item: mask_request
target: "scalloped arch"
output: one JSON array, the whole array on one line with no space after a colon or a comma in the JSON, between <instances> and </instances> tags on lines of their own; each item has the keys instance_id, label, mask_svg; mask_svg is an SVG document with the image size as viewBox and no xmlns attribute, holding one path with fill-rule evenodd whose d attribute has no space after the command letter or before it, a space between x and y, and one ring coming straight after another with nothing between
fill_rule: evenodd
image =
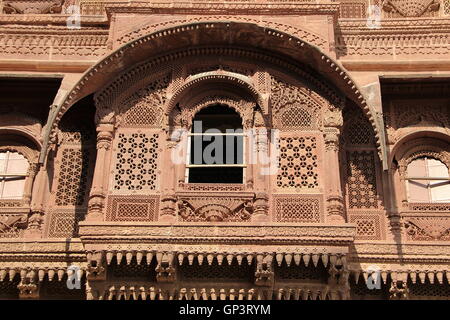
<instances>
[{"instance_id":1,"label":"scalloped arch","mask_svg":"<svg viewBox=\"0 0 450 320\"><path fill-rule=\"evenodd\" d=\"M351 77L339 63L327 55L318 47L287 33L253 23L239 23L228 21L220 21L216 22L203 22L187 24L169 28L143 36L122 46L104 58L86 71L78 82L74 85L57 106L49 120L39 161L43 162L47 154L50 137L55 134L59 122L66 111L76 102L87 95L97 91L129 68L146 60L150 57L155 57L155 63L160 64L171 59L169 53L181 48L192 48L199 46L215 46L225 44L229 46L250 48L258 50L264 50L268 55L281 56L295 64L300 63L318 74L326 75L326 80L361 107L374 128L379 154L385 165L384 132L374 110L366 101L363 94ZM177 54L182 57L183 52Z\"/></svg>"}]
</instances>

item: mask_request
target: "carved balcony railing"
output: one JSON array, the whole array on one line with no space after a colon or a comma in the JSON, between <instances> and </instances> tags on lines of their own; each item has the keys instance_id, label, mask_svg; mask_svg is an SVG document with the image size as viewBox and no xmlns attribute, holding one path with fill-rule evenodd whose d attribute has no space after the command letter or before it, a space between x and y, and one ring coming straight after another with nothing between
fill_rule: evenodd
<instances>
[{"instance_id":1,"label":"carved balcony railing","mask_svg":"<svg viewBox=\"0 0 450 320\"><path fill-rule=\"evenodd\" d=\"M27 219L30 208L29 203L22 200L0 200L0 238L17 238L22 236L25 228L27 224Z\"/></svg>"}]
</instances>

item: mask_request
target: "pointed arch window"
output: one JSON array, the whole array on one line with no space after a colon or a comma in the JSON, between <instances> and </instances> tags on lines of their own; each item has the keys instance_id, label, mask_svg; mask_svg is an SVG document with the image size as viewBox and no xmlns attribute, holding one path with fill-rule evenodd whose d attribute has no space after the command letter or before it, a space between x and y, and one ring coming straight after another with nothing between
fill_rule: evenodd
<instances>
[{"instance_id":1,"label":"pointed arch window","mask_svg":"<svg viewBox=\"0 0 450 320\"><path fill-rule=\"evenodd\" d=\"M231 108L223 105L213 105L201 110L196 114L193 120L192 130L189 135L189 140L185 180L189 183L243 183L245 163L244 162L244 134L242 128L242 120L238 113Z\"/></svg>"},{"instance_id":2,"label":"pointed arch window","mask_svg":"<svg viewBox=\"0 0 450 320\"><path fill-rule=\"evenodd\" d=\"M19 153L15 152L7 151L0 151L0 199L22 199L24 192L26 178L28 175L29 162L24 156Z\"/></svg>"},{"instance_id":3,"label":"pointed arch window","mask_svg":"<svg viewBox=\"0 0 450 320\"><path fill-rule=\"evenodd\" d=\"M449 168L441 161L433 158L425 157L420 157L410 162L407 168L407 175L408 201L412 203L431 203L450 202L450 187Z\"/></svg>"}]
</instances>

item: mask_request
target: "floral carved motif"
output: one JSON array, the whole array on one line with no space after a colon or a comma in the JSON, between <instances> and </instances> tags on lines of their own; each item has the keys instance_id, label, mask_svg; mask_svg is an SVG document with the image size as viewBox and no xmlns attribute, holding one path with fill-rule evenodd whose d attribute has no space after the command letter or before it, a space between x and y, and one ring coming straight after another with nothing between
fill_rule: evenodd
<instances>
[{"instance_id":1,"label":"floral carved motif","mask_svg":"<svg viewBox=\"0 0 450 320\"><path fill-rule=\"evenodd\" d=\"M183 221L195 222L204 221L210 221L214 222L223 221L244 221L249 220L253 212L253 199L246 199L227 197L196 197L194 198L182 198L177 201L177 210L178 214Z\"/></svg>"},{"instance_id":2,"label":"floral carved motif","mask_svg":"<svg viewBox=\"0 0 450 320\"><path fill-rule=\"evenodd\" d=\"M170 75L165 75L145 87L140 89L120 103L119 111L122 115L118 117L117 125L130 126L142 126L144 125L153 127L157 127L161 125L161 122L163 113L163 109L166 102L166 94L170 79Z\"/></svg>"},{"instance_id":3,"label":"floral carved motif","mask_svg":"<svg viewBox=\"0 0 450 320\"><path fill-rule=\"evenodd\" d=\"M0 217L0 238L4 238L19 237L24 229L27 225L27 214L13 215L6 215L2 214Z\"/></svg>"},{"instance_id":4,"label":"floral carved motif","mask_svg":"<svg viewBox=\"0 0 450 320\"><path fill-rule=\"evenodd\" d=\"M271 97L270 97L273 110L272 111L276 126L283 130L294 130L303 129L316 130L321 127L321 105L310 96L313 95L303 88L289 84L281 80L273 78L272 80Z\"/></svg>"},{"instance_id":5,"label":"floral carved motif","mask_svg":"<svg viewBox=\"0 0 450 320\"><path fill-rule=\"evenodd\" d=\"M232 95L226 95L212 94L203 97L200 101L195 101L191 104L184 106L180 109L176 107L172 112L170 118L170 124L180 126L184 128L190 128L193 118L197 112L206 107L213 104L223 104L237 111L241 116L244 128L251 128L254 123L253 114L255 113L254 108L255 103L250 100L236 97Z\"/></svg>"},{"instance_id":6,"label":"floral carved motif","mask_svg":"<svg viewBox=\"0 0 450 320\"><path fill-rule=\"evenodd\" d=\"M407 217L404 224L407 236L409 240L430 241L450 241L450 220L446 218L436 217Z\"/></svg>"},{"instance_id":7,"label":"floral carved motif","mask_svg":"<svg viewBox=\"0 0 450 320\"><path fill-rule=\"evenodd\" d=\"M404 17L419 17L423 15L428 12L433 12L438 10L440 5L439 0L384 0L383 7L384 11L391 13L396 13Z\"/></svg>"},{"instance_id":8,"label":"floral carved motif","mask_svg":"<svg viewBox=\"0 0 450 320\"><path fill-rule=\"evenodd\" d=\"M37 1L27 0L6 0L3 4L3 13L8 14L47 14L60 13L65 0L41 0Z\"/></svg>"}]
</instances>

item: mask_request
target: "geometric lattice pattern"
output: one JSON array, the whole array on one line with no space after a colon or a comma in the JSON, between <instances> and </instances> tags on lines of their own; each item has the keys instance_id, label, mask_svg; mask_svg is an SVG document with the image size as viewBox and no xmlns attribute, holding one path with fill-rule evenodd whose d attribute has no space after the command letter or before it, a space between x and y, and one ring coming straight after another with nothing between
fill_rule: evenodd
<instances>
[{"instance_id":1,"label":"geometric lattice pattern","mask_svg":"<svg viewBox=\"0 0 450 320\"><path fill-rule=\"evenodd\" d=\"M450 295L450 285L446 284L419 284L409 284L409 288L412 298L418 298L420 297L432 299L441 299L439 298L449 299Z\"/></svg>"},{"instance_id":2,"label":"geometric lattice pattern","mask_svg":"<svg viewBox=\"0 0 450 320\"><path fill-rule=\"evenodd\" d=\"M124 115L124 120L123 125L130 126L158 126L160 125L163 112L162 109L166 101L166 90L171 78L169 74L164 77L159 78L146 87L138 91L133 95L122 103L127 108L128 108Z\"/></svg>"},{"instance_id":3,"label":"geometric lattice pattern","mask_svg":"<svg viewBox=\"0 0 450 320\"><path fill-rule=\"evenodd\" d=\"M75 205L79 206L84 204L86 196L87 190L88 174L90 153L87 149L71 148L65 148L62 153L62 157L60 158L60 162L57 188L55 200L57 206L68 206Z\"/></svg>"},{"instance_id":4,"label":"geometric lattice pattern","mask_svg":"<svg viewBox=\"0 0 450 320\"><path fill-rule=\"evenodd\" d=\"M108 269L108 273L109 273L115 278L143 278L147 281L156 281L155 263L150 264L142 263L138 265L134 258L129 265L126 262L124 258L118 266L117 263L112 263Z\"/></svg>"},{"instance_id":5,"label":"geometric lattice pattern","mask_svg":"<svg viewBox=\"0 0 450 320\"><path fill-rule=\"evenodd\" d=\"M382 239L382 230L380 220L380 215L375 212L374 213L358 214L349 214L349 222L355 224L356 224L356 239L365 240L378 240Z\"/></svg>"},{"instance_id":6,"label":"geometric lattice pattern","mask_svg":"<svg viewBox=\"0 0 450 320\"><path fill-rule=\"evenodd\" d=\"M317 145L316 138L312 136L306 136L302 137L281 137L279 145L280 146L279 167L277 178L277 187L283 189L294 189L305 188L310 189L317 188L319 184L318 179L318 166Z\"/></svg>"},{"instance_id":7,"label":"geometric lattice pattern","mask_svg":"<svg viewBox=\"0 0 450 320\"><path fill-rule=\"evenodd\" d=\"M120 133L118 137L118 144L117 144L114 180L114 190L125 190L129 191L144 190L157 190L158 184L158 175L157 171L158 165L159 146L158 139L159 135L156 133L151 134L145 133Z\"/></svg>"},{"instance_id":8,"label":"geometric lattice pattern","mask_svg":"<svg viewBox=\"0 0 450 320\"><path fill-rule=\"evenodd\" d=\"M7 299L18 299L19 297L19 291L17 287L20 281L20 278L17 274L10 282L10 280L8 275L4 280L0 282L0 300Z\"/></svg>"},{"instance_id":9,"label":"geometric lattice pattern","mask_svg":"<svg viewBox=\"0 0 450 320\"><path fill-rule=\"evenodd\" d=\"M354 277L350 277L353 281L350 281L351 295L352 299L367 300L375 300L386 299L389 295L388 290L388 286L382 283L380 289L375 288L373 289L369 289L363 276L361 274L359 278L358 284L354 281Z\"/></svg>"},{"instance_id":10,"label":"geometric lattice pattern","mask_svg":"<svg viewBox=\"0 0 450 320\"><path fill-rule=\"evenodd\" d=\"M157 219L159 204L159 196L108 196L107 215L107 221L153 221Z\"/></svg>"},{"instance_id":11,"label":"geometric lattice pattern","mask_svg":"<svg viewBox=\"0 0 450 320\"><path fill-rule=\"evenodd\" d=\"M303 261L297 266L293 261L288 268L284 260L280 267L276 266L275 268L279 278L285 280L293 280L304 279L310 280L314 282L326 282L328 277L328 273L321 260L319 260L316 268L311 260L307 266L304 265Z\"/></svg>"},{"instance_id":12,"label":"geometric lattice pattern","mask_svg":"<svg viewBox=\"0 0 450 320\"><path fill-rule=\"evenodd\" d=\"M347 153L348 171L348 178L347 183L348 187L349 207L352 208L378 208L376 174L374 158L374 151L353 151Z\"/></svg>"},{"instance_id":13,"label":"geometric lattice pattern","mask_svg":"<svg viewBox=\"0 0 450 320\"><path fill-rule=\"evenodd\" d=\"M56 276L52 281L48 281L46 277L41 284L40 295L42 299L49 300L55 300L59 299L70 300L86 300L86 279L83 277L80 284L81 289L68 289L67 282L68 278L65 274L61 280L62 281L58 281Z\"/></svg>"},{"instance_id":14,"label":"geometric lattice pattern","mask_svg":"<svg viewBox=\"0 0 450 320\"><path fill-rule=\"evenodd\" d=\"M293 195L274 196L275 217L277 222L320 222L322 213L322 201L320 197L310 197Z\"/></svg>"},{"instance_id":15,"label":"geometric lattice pattern","mask_svg":"<svg viewBox=\"0 0 450 320\"><path fill-rule=\"evenodd\" d=\"M366 4L364 1L346 0L341 0L340 3L339 14L339 18L365 18L366 16Z\"/></svg>"},{"instance_id":16,"label":"geometric lattice pattern","mask_svg":"<svg viewBox=\"0 0 450 320\"><path fill-rule=\"evenodd\" d=\"M371 124L365 119L357 119L353 118L349 125L345 129L345 139L347 144L356 145L372 145L374 136L373 130Z\"/></svg>"},{"instance_id":17,"label":"geometric lattice pattern","mask_svg":"<svg viewBox=\"0 0 450 320\"><path fill-rule=\"evenodd\" d=\"M59 238L70 238L78 236L78 222L84 219L85 214L86 210L65 209L65 210L60 209L54 211L50 213L50 221L48 233L48 237Z\"/></svg>"},{"instance_id":18,"label":"geometric lattice pattern","mask_svg":"<svg viewBox=\"0 0 450 320\"><path fill-rule=\"evenodd\" d=\"M219 281L246 280L251 281L254 277L254 266L250 266L244 262L240 265L234 260L230 267L224 260L223 265L218 265L217 261L213 261L212 265L208 265L205 260L202 265L199 265L197 261L194 261L192 265L184 264L179 269L180 275L183 279L190 280L201 281L203 280L210 281L215 279Z\"/></svg>"},{"instance_id":19,"label":"geometric lattice pattern","mask_svg":"<svg viewBox=\"0 0 450 320\"><path fill-rule=\"evenodd\" d=\"M347 146L374 146L374 139L375 135L371 124L363 113L361 109L353 105L349 105L348 107L344 109L344 123L346 124L344 128L343 140Z\"/></svg>"},{"instance_id":20,"label":"geometric lattice pattern","mask_svg":"<svg viewBox=\"0 0 450 320\"><path fill-rule=\"evenodd\" d=\"M444 0L444 7L443 9L444 15L450 15L450 0Z\"/></svg>"},{"instance_id":21,"label":"geometric lattice pattern","mask_svg":"<svg viewBox=\"0 0 450 320\"><path fill-rule=\"evenodd\" d=\"M296 129L317 129L318 125L317 116L313 114L313 110L309 110L305 107L293 105L286 109L280 116L280 126L283 130Z\"/></svg>"},{"instance_id":22,"label":"geometric lattice pattern","mask_svg":"<svg viewBox=\"0 0 450 320\"><path fill-rule=\"evenodd\" d=\"M450 204L446 204L442 203L443 204L437 203L408 203L409 210L416 211L438 212L450 212Z\"/></svg>"}]
</instances>

